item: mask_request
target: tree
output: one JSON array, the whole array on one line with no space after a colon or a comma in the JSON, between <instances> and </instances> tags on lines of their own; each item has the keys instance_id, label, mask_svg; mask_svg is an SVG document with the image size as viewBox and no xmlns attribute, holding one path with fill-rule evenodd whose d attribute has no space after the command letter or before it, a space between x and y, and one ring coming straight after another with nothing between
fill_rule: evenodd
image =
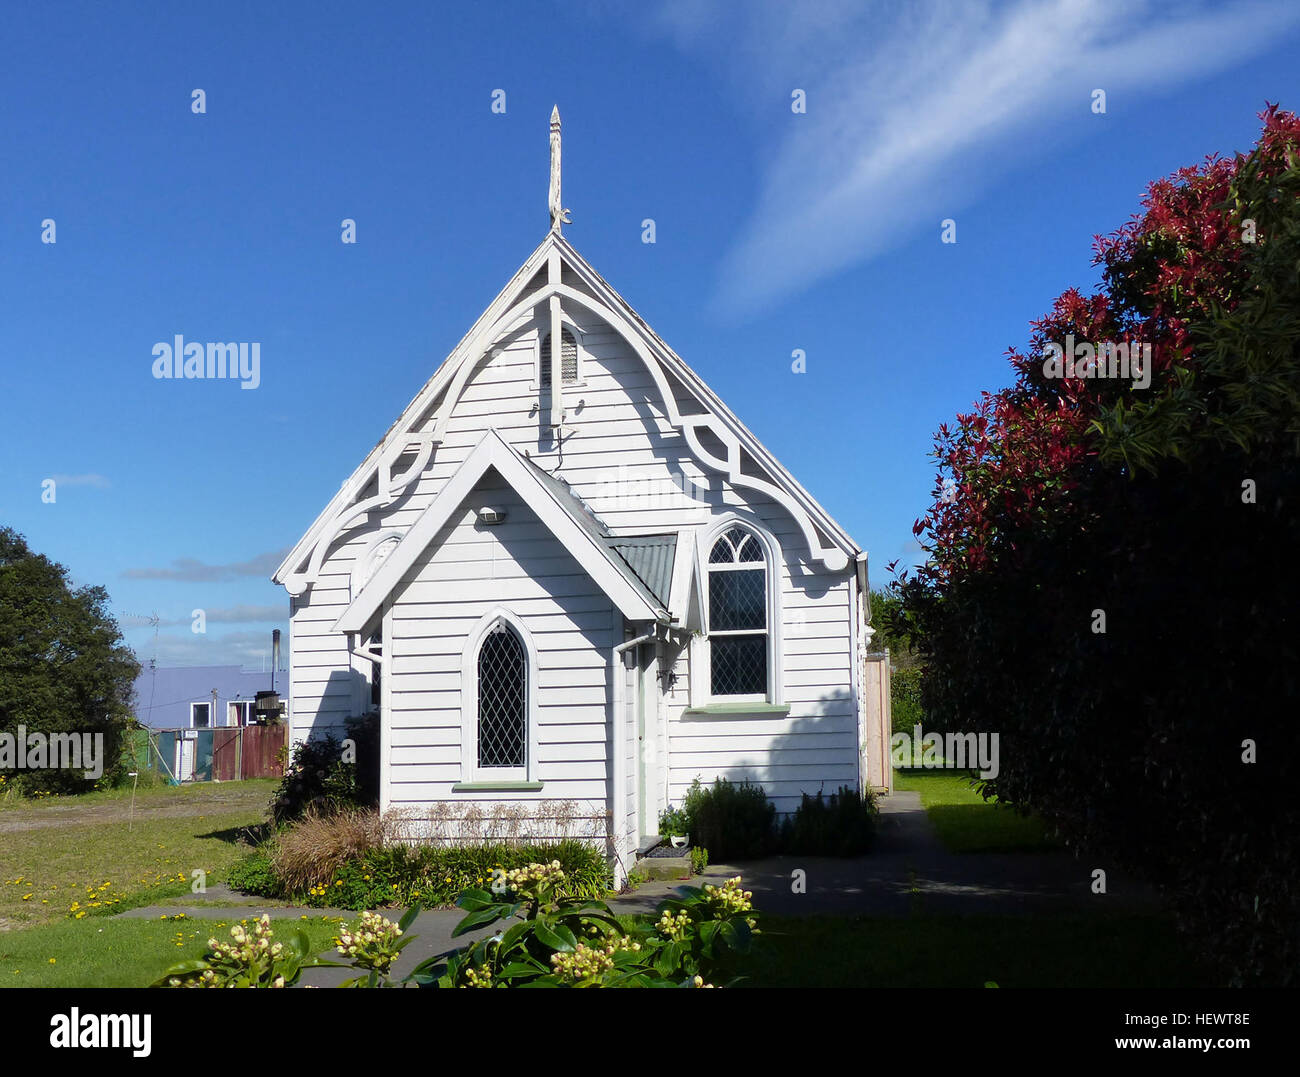
<instances>
[{"instance_id":1,"label":"tree","mask_svg":"<svg viewBox=\"0 0 1300 1077\"><path fill-rule=\"evenodd\" d=\"M915 527L928 559L915 575L903 574L891 628L915 641L927 669L923 690L928 721L939 730L1000 733L1001 771L984 792L1042 813L1078 848L1106 854L1148 875L1172 897L1184 926L1233 983L1294 983L1300 950L1294 926L1300 913L1300 809L1294 797L1300 730L1293 717L1300 692L1300 577L1294 553L1300 541L1300 292L1300 119L1270 106L1253 152L1187 169L1150 185L1141 214L1096 245L1104 286L1092 296L1069 290L1033 328L1029 353L1009 352L1015 381L939 431L934 504ZM1060 374L1049 346L1076 342L1150 344L1150 382Z\"/></svg>"},{"instance_id":2,"label":"tree","mask_svg":"<svg viewBox=\"0 0 1300 1077\"><path fill-rule=\"evenodd\" d=\"M870 625L873 631L870 647L875 653L889 649L892 664L909 667L917 662L909 640L894 630L901 598L893 583L883 590L874 589L869 592L870 614Z\"/></svg>"},{"instance_id":3,"label":"tree","mask_svg":"<svg viewBox=\"0 0 1300 1077\"><path fill-rule=\"evenodd\" d=\"M9 528L0 528L0 733L50 734L103 734L104 777L112 781L120 770L121 736L131 715L133 683L141 668L108 611L108 593L101 587L71 588L66 568L31 550L21 535ZM19 789L79 792L94 784L81 770L43 768L5 771Z\"/></svg>"}]
</instances>

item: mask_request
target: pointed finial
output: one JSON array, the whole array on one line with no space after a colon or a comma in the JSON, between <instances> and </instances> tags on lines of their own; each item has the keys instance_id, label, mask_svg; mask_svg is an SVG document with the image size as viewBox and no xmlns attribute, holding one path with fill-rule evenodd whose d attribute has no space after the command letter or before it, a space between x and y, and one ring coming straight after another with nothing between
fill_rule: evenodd
<instances>
[{"instance_id":1,"label":"pointed finial","mask_svg":"<svg viewBox=\"0 0 1300 1077\"><path fill-rule=\"evenodd\" d=\"M552 231L560 232L562 223L570 223L569 211L562 208L561 189L561 123L557 105L553 107L550 122L550 169L549 206Z\"/></svg>"}]
</instances>

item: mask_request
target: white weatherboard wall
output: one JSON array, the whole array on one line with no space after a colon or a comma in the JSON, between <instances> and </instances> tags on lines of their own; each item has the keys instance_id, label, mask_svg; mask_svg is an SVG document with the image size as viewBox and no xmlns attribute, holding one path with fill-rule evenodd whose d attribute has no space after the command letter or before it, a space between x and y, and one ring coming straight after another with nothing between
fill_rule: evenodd
<instances>
[{"instance_id":1,"label":"white weatherboard wall","mask_svg":"<svg viewBox=\"0 0 1300 1077\"><path fill-rule=\"evenodd\" d=\"M616 535L695 527L702 536L711 523L733 508L759 523L782 552L776 571L782 626L781 670L788 717L690 715L690 649L659 643L663 667L677 673L677 682L644 722L666 738L647 773L656 786L644 825L653 833L664 798L677 805L694 777L760 780L782 813L794 810L801 794L857 785L859 757L852 675L852 569L835 574L807 563L807 545L788 511L761 494L732 486L694 461L684 438L668 424L651 375L619 336L587 313L565 309L579 332L581 384L567 387L564 453L558 455L545 428L548 397L536 388L537 325L529 320L477 365L424 474L391 505L377 510L330 549L316 583L294 602L291 624L293 739L340 728L344 719L369 708L368 662L349 655L345 638L332 627L360 587L352 575L369 544L388 531L404 534L490 428L572 486ZM493 604L507 605L533 632L540 661L538 759L544 787L540 794L493 795L495 801L575 799L622 817L630 834L636 831L638 763L635 676L624 684L626 803L610 806L606 762L612 739L608 704L611 648L627 636L612 603L509 489L482 486L461 508L392 597L391 632L385 640L385 805L421 807L439 801L483 800L486 794L451 792L460 777L461 665L466 635ZM470 512L480 495L508 513L497 528L475 527Z\"/></svg>"},{"instance_id":2,"label":"white weatherboard wall","mask_svg":"<svg viewBox=\"0 0 1300 1077\"><path fill-rule=\"evenodd\" d=\"M852 686L851 630L853 598L850 573L805 573L795 553L799 537L792 523L787 526L778 510L763 512L763 521L782 548L782 563L777 572L782 626L782 679L789 716L725 716L689 713L691 668L688 647L681 650L673 667L678 679L667 701L671 750L668 781L670 802L678 806L695 776L708 784L721 777L736 782L747 780L761 783L781 814L797 809L802 793L835 792L840 785L858 788L858 714Z\"/></svg>"},{"instance_id":3,"label":"white weatherboard wall","mask_svg":"<svg viewBox=\"0 0 1300 1077\"><path fill-rule=\"evenodd\" d=\"M607 759L608 655L619 620L611 602L518 496L490 471L456 512L396 590L392 605L388 677L391 710L384 721L391 748L384 784L385 806L416 807L440 800L526 802L576 800L590 812L603 816L607 808ZM507 608L523 625L537 654L536 779L544 783L541 793L452 793L453 784L474 779L462 771L462 666L470 635L483 617L499 607ZM489 527L476 523L475 509L488 505L505 512L505 522Z\"/></svg>"},{"instance_id":4,"label":"white weatherboard wall","mask_svg":"<svg viewBox=\"0 0 1300 1077\"><path fill-rule=\"evenodd\" d=\"M571 420L561 461L543 430L545 416L536 386L537 328L528 324L498 352L479 362L448 425L447 437L412 490L381 512L372 512L366 524L346 533L324 561L319 580L295 602L291 622L293 740L340 729L344 720L366 708L368 664L358 658L349 662L345 637L331 629L354 595L351 578L356 562L371 540L388 529L403 532L412 525L490 427L496 429L513 445L565 479L615 531L661 529L705 522L709 513L707 484L718 480L693 463L682 436L669 426L656 399L652 378L613 331L597 322L579 319L582 385L565 389Z\"/></svg>"}]
</instances>

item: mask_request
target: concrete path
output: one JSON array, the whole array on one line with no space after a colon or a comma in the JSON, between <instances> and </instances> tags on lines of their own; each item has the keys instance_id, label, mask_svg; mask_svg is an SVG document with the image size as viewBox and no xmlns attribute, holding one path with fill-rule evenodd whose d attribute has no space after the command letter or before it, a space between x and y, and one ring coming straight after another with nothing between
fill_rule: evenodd
<instances>
[{"instance_id":1,"label":"concrete path","mask_svg":"<svg viewBox=\"0 0 1300 1077\"><path fill-rule=\"evenodd\" d=\"M880 832L876 849L860 858L777 857L744 863L711 865L705 874L691 879L691 885L716 884L740 874L760 912L783 915L1013 915L1082 912L1114 914L1156 910L1160 906L1153 890L1117 872L1111 864L1054 853L994 854L951 854L943 847L915 792L896 792L881 799ZM240 895L220 886L209 889L208 899L238 902L238 907L174 904L129 910L121 916L153 918L182 912L191 917L231 920L268 914L273 918L336 916L354 920L356 912L282 905ZM460 910L429 910L421 913L409 931L418 936L404 951L395 973L403 975L425 958L490 933L484 929L454 940L450 934L463 915ZM682 882L649 882L609 903L617 913L650 912ZM348 976L340 970L321 969L304 972L303 986L333 986ZM1092 893L1092 871L1106 870L1106 894ZM384 914L395 920L401 911L388 909Z\"/></svg>"},{"instance_id":2,"label":"concrete path","mask_svg":"<svg viewBox=\"0 0 1300 1077\"><path fill-rule=\"evenodd\" d=\"M1159 901L1151 889L1121 874L1110 863L1078 860L1067 854L1046 852L1015 854L952 854L945 849L924 810L917 792L896 792L880 799L880 831L876 848L866 856L850 859L786 856L733 864L710 865L706 873L692 881L697 885L740 875L760 911L784 915L1024 914L1062 912L1122 913L1156 909ZM646 883L633 894L619 899L619 907L648 912L679 883ZM1106 871L1106 895L1092 894L1092 871L1098 867Z\"/></svg>"}]
</instances>

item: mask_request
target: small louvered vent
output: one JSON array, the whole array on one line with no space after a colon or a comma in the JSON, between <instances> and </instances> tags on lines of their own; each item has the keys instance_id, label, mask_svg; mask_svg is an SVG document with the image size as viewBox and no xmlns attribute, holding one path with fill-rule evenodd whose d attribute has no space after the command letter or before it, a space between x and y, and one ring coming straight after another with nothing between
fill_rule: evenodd
<instances>
[{"instance_id":1,"label":"small louvered vent","mask_svg":"<svg viewBox=\"0 0 1300 1077\"><path fill-rule=\"evenodd\" d=\"M562 384L574 384L578 380L576 339L568 329L562 329ZM542 339L540 354L540 375L539 379L541 387L549 387L551 383L551 336L548 332Z\"/></svg>"}]
</instances>

